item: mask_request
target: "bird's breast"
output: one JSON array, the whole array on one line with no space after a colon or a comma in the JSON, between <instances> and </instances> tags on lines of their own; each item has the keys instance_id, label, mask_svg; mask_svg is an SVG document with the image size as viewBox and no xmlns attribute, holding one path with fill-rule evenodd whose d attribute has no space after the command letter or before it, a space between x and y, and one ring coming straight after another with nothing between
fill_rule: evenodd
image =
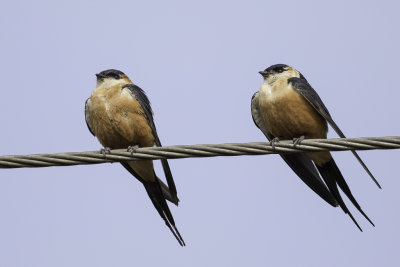
<instances>
[{"instance_id":1,"label":"bird's breast","mask_svg":"<svg viewBox=\"0 0 400 267\"><path fill-rule=\"evenodd\" d=\"M112 89L99 89L94 91L90 98L90 105L88 109L91 125L96 136L104 147L109 147L114 149L123 148L134 145L139 145L140 147L153 146L154 142L154 138L146 117L140 105L136 99L130 95L128 95L119 89L110 88Z\"/></svg>"},{"instance_id":2,"label":"bird's breast","mask_svg":"<svg viewBox=\"0 0 400 267\"><path fill-rule=\"evenodd\" d=\"M282 139L290 139L299 137L303 135L307 138L326 138L327 128L327 123L317 111L289 84L286 82L271 86L267 84L263 84L260 89L260 101L259 99L260 111L265 123L271 134Z\"/></svg>"}]
</instances>

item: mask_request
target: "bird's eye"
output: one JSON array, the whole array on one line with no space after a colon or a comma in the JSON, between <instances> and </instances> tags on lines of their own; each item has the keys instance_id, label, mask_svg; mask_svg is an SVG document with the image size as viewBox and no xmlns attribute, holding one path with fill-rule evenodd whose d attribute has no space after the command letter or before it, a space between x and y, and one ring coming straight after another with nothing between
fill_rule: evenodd
<instances>
[{"instance_id":1,"label":"bird's eye","mask_svg":"<svg viewBox=\"0 0 400 267\"><path fill-rule=\"evenodd\" d=\"M277 73L281 73L285 70L283 69L277 69L276 71Z\"/></svg>"}]
</instances>

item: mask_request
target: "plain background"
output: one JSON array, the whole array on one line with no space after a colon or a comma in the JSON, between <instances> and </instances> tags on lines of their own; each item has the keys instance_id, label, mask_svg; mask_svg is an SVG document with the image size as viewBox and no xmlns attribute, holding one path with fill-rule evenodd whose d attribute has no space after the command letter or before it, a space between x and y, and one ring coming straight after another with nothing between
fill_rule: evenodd
<instances>
[{"instance_id":1,"label":"plain background","mask_svg":"<svg viewBox=\"0 0 400 267\"><path fill-rule=\"evenodd\" d=\"M100 145L87 129L84 118L84 103L95 87L95 73L111 68L120 69L146 91L151 101L160 138L164 145L265 141L264 135L253 125L250 110L250 98L263 82L258 72L273 64L285 63L301 71L323 99L335 120L348 137L399 135L399 67L400 51L398 4L394 1L227 1L34 1L3 1L0 13L1 155L99 150ZM306 187L278 156L252 156L169 160L181 200L179 207L170 206L178 227L188 246L180 247L151 204L142 185L118 164L83 166L0 170L0 266L318 266L399 266L400 215L399 204L398 150L378 150L359 153L383 186L380 191L349 152L335 152L334 156L359 203L376 224L375 229L349 204L364 233L360 232L342 210L332 208ZM156 172L163 176L158 161Z\"/></svg>"}]
</instances>

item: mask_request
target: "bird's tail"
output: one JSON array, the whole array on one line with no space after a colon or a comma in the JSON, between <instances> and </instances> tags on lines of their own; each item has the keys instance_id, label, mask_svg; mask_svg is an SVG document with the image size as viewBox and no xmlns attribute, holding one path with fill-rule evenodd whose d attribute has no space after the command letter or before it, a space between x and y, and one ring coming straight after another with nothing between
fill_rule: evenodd
<instances>
[{"instance_id":1,"label":"bird's tail","mask_svg":"<svg viewBox=\"0 0 400 267\"><path fill-rule=\"evenodd\" d=\"M320 177L312 161L305 154L301 153L296 153L294 154L282 154L280 155L304 183L308 186L317 194L328 203L334 207L337 207L339 204L336 199L328 189L327 187Z\"/></svg>"},{"instance_id":2,"label":"bird's tail","mask_svg":"<svg viewBox=\"0 0 400 267\"><path fill-rule=\"evenodd\" d=\"M165 199L169 201L177 206L178 206L179 198L175 195L174 197L173 194L171 192L170 188L159 178L156 176L161 187L162 193Z\"/></svg>"},{"instance_id":3,"label":"bird's tail","mask_svg":"<svg viewBox=\"0 0 400 267\"><path fill-rule=\"evenodd\" d=\"M359 225L350 212L346 206L339 192L337 184L345 194L350 200L360 213L374 226L374 224L363 211L358 203L355 199L350 190L344 178L336 164L333 158L328 161L320 166L319 167L317 163L316 166L325 182L331 192L335 197L339 203L343 211L350 216L350 217L359 229L362 231L361 227Z\"/></svg>"},{"instance_id":4,"label":"bird's tail","mask_svg":"<svg viewBox=\"0 0 400 267\"><path fill-rule=\"evenodd\" d=\"M170 188L159 178L157 177L155 173L154 174L155 176L158 180L159 185L160 183L162 193L165 199L178 206L179 198L175 195L174 197L173 194L171 192ZM144 182L143 180L137 172L130 166L128 162L121 162L122 166L140 181L143 183Z\"/></svg>"},{"instance_id":5,"label":"bird's tail","mask_svg":"<svg viewBox=\"0 0 400 267\"><path fill-rule=\"evenodd\" d=\"M161 186L157 180L153 182L143 181L144 186L154 206L164 221L167 226L173 234L181 246L185 246L185 243L175 225L173 217L165 199L163 193Z\"/></svg>"}]
</instances>

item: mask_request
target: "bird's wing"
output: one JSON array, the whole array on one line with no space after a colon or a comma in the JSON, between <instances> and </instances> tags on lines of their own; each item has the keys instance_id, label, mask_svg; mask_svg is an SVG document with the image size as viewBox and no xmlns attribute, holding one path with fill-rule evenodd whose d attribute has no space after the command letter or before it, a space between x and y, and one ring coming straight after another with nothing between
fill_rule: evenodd
<instances>
[{"instance_id":1,"label":"bird's wing","mask_svg":"<svg viewBox=\"0 0 400 267\"><path fill-rule=\"evenodd\" d=\"M90 106L90 98L88 98L85 102L85 119L87 126L89 130L92 134L94 136L95 136L94 131L92 129L90 119L89 104Z\"/></svg>"},{"instance_id":2,"label":"bird's wing","mask_svg":"<svg viewBox=\"0 0 400 267\"><path fill-rule=\"evenodd\" d=\"M336 207L338 204L332 193L328 190L326 186L320 177L314 165L310 159L303 153L296 153L294 154L282 154L280 155L294 172L301 178L303 182L307 185L317 194L328 203L333 206ZM252 117L255 124L264 134L268 139L268 140L272 140L274 137L270 132L264 122L259 110L259 100L258 98L259 94L257 91L253 96L251 102L251 107Z\"/></svg>"},{"instance_id":3,"label":"bird's wing","mask_svg":"<svg viewBox=\"0 0 400 267\"><path fill-rule=\"evenodd\" d=\"M147 160L145 161L140 161L136 162L132 161L128 162L120 162L124 167L143 184L148 194L148 195L157 211L164 221L166 225L170 230L181 246L185 246L185 243L180 234L176 226L171 212L166 201L166 199L177 205L178 200L175 189L175 195L172 195L169 189L156 175L154 171L152 161ZM157 136L154 125L150 104L144 92L139 88L136 89L128 88L131 93L132 99L135 99L139 103L143 110L154 137ZM94 135L96 134L91 125L90 112L90 107L91 101L89 98L85 103L85 119L90 132Z\"/></svg>"},{"instance_id":4,"label":"bird's wing","mask_svg":"<svg viewBox=\"0 0 400 267\"><path fill-rule=\"evenodd\" d=\"M320 166L316 164L316 166L327 185L330 190L337 200L342 209L345 213L349 215L352 220L361 231L363 231L347 207L340 194L337 186L339 186L345 194L364 217L374 226L374 224L362 209L354 197L349 188L344 178L332 157L329 161Z\"/></svg>"},{"instance_id":5,"label":"bird's wing","mask_svg":"<svg viewBox=\"0 0 400 267\"><path fill-rule=\"evenodd\" d=\"M155 141L156 146L160 147L162 146L157 133L153 118L153 112L151 108L150 102L145 93L141 88L133 84L129 84L122 87L128 89L139 103L144 111L145 115L153 134ZM173 200L172 202L177 205L179 200L177 196L177 191L169 165L167 159L161 159L161 161L166 178L170 193Z\"/></svg>"},{"instance_id":6,"label":"bird's wing","mask_svg":"<svg viewBox=\"0 0 400 267\"><path fill-rule=\"evenodd\" d=\"M287 81L292 84L293 88L308 101L313 108L328 122L338 135L342 138L346 138L344 134L333 120L328 110L317 93L306 80L301 78L293 77ZM354 155L362 166L379 188L382 188L378 182L372 174L368 168L359 156L356 151L352 150L353 155Z\"/></svg>"},{"instance_id":7,"label":"bird's wing","mask_svg":"<svg viewBox=\"0 0 400 267\"><path fill-rule=\"evenodd\" d=\"M176 205L177 205L179 200L176 195L173 197L167 185L165 185L163 181L157 177L159 183L164 197L168 200ZM90 98L88 98L85 103L85 120L88 128L94 137L95 135L91 125L89 108L90 102ZM138 179L140 180L140 177L134 172L132 168L131 168L127 165L122 164L128 171Z\"/></svg>"}]
</instances>

